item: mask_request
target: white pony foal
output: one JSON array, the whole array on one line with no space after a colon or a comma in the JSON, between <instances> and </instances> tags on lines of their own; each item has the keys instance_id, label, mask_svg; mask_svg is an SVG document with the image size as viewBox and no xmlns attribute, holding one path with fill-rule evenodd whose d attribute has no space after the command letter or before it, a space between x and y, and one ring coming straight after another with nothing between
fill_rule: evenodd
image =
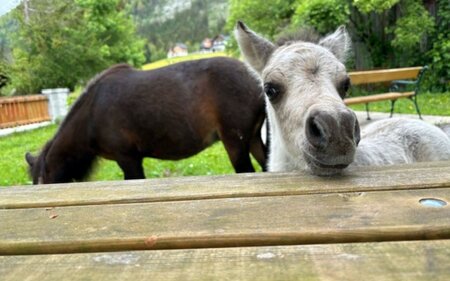
<instances>
[{"instance_id":1,"label":"white pony foal","mask_svg":"<svg viewBox=\"0 0 450 281\"><path fill-rule=\"evenodd\" d=\"M251 66L260 76L264 87L270 132L270 143L268 165L268 171L310 170L313 174L322 175L338 174L349 165L381 165L407 163L422 161L450 160L450 138L439 128L418 120L409 120L394 118L373 123L366 127L361 134L358 122L354 113L344 105L343 99L350 85L350 81L343 63L350 48L350 40L345 28L341 27L332 34L320 40L317 44L303 41L293 41L277 46L255 33L242 23L238 22L235 34L243 55Z\"/></svg>"}]
</instances>

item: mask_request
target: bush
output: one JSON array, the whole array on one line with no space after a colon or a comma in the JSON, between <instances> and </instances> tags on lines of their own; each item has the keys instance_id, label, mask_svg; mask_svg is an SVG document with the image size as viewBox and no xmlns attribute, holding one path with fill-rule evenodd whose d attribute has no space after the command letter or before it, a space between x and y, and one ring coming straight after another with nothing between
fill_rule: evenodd
<instances>
[{"instance_id":1,"label":"bush","mask_svg":"<svg viewBox=\"0 0 450 281\"><path fill-rule=\"evenodd\" d=\"M120 6L120 0L82 0L70 1L42 0L33 2L33 12L26 21L20 8L15 11L14 16L19 24L19 32L12 37L13 51L13 62L10 74L12 83L18 94L26 94L39 92L43 88L67 87L73 90L77 84L83 84L95 74L113 64L122 62L140 66L145 60L143 52L143 41L136 37L133 23ZM48 7L53 7L49 11Z\"/></svg>"},{"instance_id":2,"label":"bush","mask_svg":"<svg viewBox=\"0 0 450 281\"><path fill-rule=\"evenodd\" d=\"M320 34L325 34L335 30L338 26L347 24L349 19L350 11L347 2L343 0L297 0L297 5L298 5L292 18L292 23L296 26L302 26L306 25L314 27Z\"/></svg>"},{"instance_id":3,"label":"bush","mask_svg":"<svg viewBox=\"0 0 450 281\"><path fill-rule=\"evenodd\" d=\"M446 92L450 91L450 39L450 2L447 0L438 0L439 7L437 15L437 22L435 32L429 39L432 43L432 48L427 52L427 57L430 62L431 66L430 72L426 76L425 84L433 91L441 91Z\"/></svg>"}]
</instances>

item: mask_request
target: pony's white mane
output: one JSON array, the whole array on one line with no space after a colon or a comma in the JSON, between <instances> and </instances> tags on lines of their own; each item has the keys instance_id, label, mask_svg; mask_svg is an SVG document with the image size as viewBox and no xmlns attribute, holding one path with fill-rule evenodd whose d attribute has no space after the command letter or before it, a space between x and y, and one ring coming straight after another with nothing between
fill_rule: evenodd
<instances>
[{"instance_id":1,"label":"pony's white mane","mask_svg":"<svg viewBox=\"0 0 450 281\"><path fill-rule=\"evenodd\" d=\"M320 40L317 44L300 41L293 42L279 47L255 33L239 21L235 33L241 50L248 63L260 76L266 92L266 103L270 132L270 141L268 171L279 171L309 170L318 175L332 175L340 172L349 165L381 165L418 162L423 161L450 160L450 138L439 128L418 120L408 120L395 118L372 123L361 132L355 114L342 102L350 82L344 64L350 49L350 39L344 27L340 27L333 33Z\"/></svg>"}]
</instances>

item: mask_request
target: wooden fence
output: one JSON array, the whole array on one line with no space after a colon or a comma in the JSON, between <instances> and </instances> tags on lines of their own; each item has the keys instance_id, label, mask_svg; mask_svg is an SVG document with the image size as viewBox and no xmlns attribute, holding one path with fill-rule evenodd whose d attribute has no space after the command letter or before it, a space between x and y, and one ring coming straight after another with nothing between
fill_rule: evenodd
<instances>
[{"instance_id":1,"label":"wooden fence","mask_svg":"<svg viewBox=\"0 0 450 281\"><path fill-rule=\"evenodd\" d=\"M0 129L10 127L46 121L50 121L51 117L49 116L48 107L48 98L43 95L31 95L29 96L12 97L4 98L0 98Z\"/></svg>"}]
</instances>

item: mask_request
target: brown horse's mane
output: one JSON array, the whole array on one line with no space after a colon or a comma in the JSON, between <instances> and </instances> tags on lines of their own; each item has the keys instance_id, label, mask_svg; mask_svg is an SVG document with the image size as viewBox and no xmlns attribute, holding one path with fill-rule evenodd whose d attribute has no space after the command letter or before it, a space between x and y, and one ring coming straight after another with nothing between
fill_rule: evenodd
<instances>
[{"instance_id":1,"label":"brown horse's mane","mask_svg":"<svg viewBox=\"0 0 450 281\"><path fill-rule=\"evenodd\" d=\"M79 97L73 105L72 108L62 122L57 133L55 135L53 139L57 137L59 133L65 126L77 113L81 107L93 98L93 94L89 94L93 86L109 75L114 73L123 69L132 69L131 65L125 64L118 64L109 68L98 74L93 78L89 81L83 92L81 93Z\"/></svg>"},{"instance_id":2,"label":"brown horse's mane","mask_svg":"<svg viewBox=\"0 0 450 281\"><path fill-rule=\"evenodd\" d=\"M64 119L59 127L58 131L50 141L48 141L44 148L43 147L42 152L48 151L49 147L54 139L57 138L61 131L65 126L77 113L81 107L93 98L93 94L89 94L92 87L104 78L109 75L123 69L132 69L131 65L125 64L118 64L109 68L98 74L90 80L84 90L80 95L73 105L68 114Z\"/></svg>"}]
</instances>

